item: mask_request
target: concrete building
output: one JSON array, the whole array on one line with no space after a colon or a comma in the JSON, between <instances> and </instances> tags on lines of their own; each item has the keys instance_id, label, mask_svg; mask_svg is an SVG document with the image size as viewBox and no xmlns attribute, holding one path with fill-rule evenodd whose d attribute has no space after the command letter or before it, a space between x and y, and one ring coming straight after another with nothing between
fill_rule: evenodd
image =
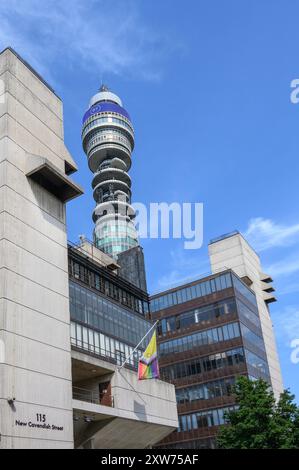
<instances>
[{"instance_id":1,"label":"concrete building","mask_svg":"<svg viewBox=\"0 0 299 470\"><path fill-rule=\"evenodd\" d=\"M148 301L146 292L122 279L116 272L118 266L117 261L85 241L76 247L67 247L65 203L83 192L69 177L76 165L64 144L62 102L47 83L14 51L9 48L0 53L0 202L1 206L0 217L0 352L0 448L6 448L141 447L151 446L177 426L177 418L173 387L161 381L136 383L136 361L119 370L118 365L125 355L134 345L135 337L123 338L132 323L138 323L140 334L149 326L143 315ZM90 312L90 303L84 306L87 316L79 320L70 316L69 292L71 285L82 291L84 285L96 304L109 305L113 314L105 316L103 325L99 326L96 307ZM111 331L113 318L121 330L119 338ZM81 272L88 273L88 286L87 279L81 277ZM100 287L104 278L104 292Z\"/></svg>"},{"instance_id":2,"label":"concrete building","mask_svg":"<svg viewBox=\"0 0 299 470\"><path fill-rule=\"evenodd\" d=\"M213 273L226 268L230 268L255 292L266 351L270 374L271 382L274 393L277 399L283 390L283 385L278 355L276 346L275 335L269 309L269 304L276 301L274 294L274 289L271 276L263 272L259 256L258 255L239 232L234 232L213 240L209 245L209 252L211 267Z\"/></svg>"},{"instance_id":3,"label":"concrete building","mask_svg":"<svg viewBox=\"0 0 299 470\"><path fill-rule=\"evenodd\" d=\"M76 165L64 144L63 133L62 103L46 83L11 49L5 49L0 56L0 77L1 83L0 110L0 231L0 338L4 347L5 356L0 365L0 448L37 448L58 447L71 448L73 444L73 421L72 398L71 353L69 334L70 324L65 203L82 192L80 188L70 180L68 174L76 169Z\"/></svg>"},{"instance_id":4,"label":"concrete building","mask_svg":"<svg viewBox=\"0 0 299 470\"><path fill-rule=\"evenodd\" d=\"M162 448L214 448L219 425L224 424L224 412L234 408L235 404L232 394L232 388L237 376L244 375L252 379L261 378L268 381L277 397L283 388L275 345L274 333L267 304L274 300L270 277L262 273L259 258L240 234L235 233L213 240L209 246L210 260L213 274L185 285L162 292L151 297L151 320L161 319L158 326L158 336L161 376L175 385L180 427L158 445Z\"/></svg>"}]
</instances>

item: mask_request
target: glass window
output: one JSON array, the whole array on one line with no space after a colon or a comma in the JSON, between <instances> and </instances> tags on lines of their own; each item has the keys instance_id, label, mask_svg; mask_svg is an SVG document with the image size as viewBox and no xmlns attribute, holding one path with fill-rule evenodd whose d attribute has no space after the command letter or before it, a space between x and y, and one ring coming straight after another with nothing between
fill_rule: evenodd
<instances>
[{"instance_id":1,"label":"glass window","mask_svg":"<svg viewBox=\"0 0 299 470\"><path fill-rule=\"evenodd\" d=\"M247 307L244 303L237 299L237 302L239 314L241 319L247 320L254 325L260 329L261 329L260 321L257 309L255 312Z\"/></svg>"},{"instance_id":2,"label":"glass window","mask_svg":"<svg viewBox=\"0 0 299 470\"><path fill-rule=\"evenodd\" d=\"M71 338L77 339L76 338L76 325L73 323L71 323Z\"/></svg>"},{"instance_id":3,"label":"glass window","mask_svg":"<svg viewBox=\"0 0 299 470\"><path fill-rule=\"evenodd\" d=\"M212 291L211 290L210 281L208 281L205 283L206 289L206 295L210 295Z\"/></svg>"},{"instance_id":4,"label":"glass window","mask_svg":"<svg viewBox=\"0 0 299 470\"><path fill-rule=\"evenodd\" d=\"M221 277L216 277L215 279L216 287L217 291L221 291L222 289L220 278Z\"/></svg>"},{"instance_id":5,"label":"glass window","mask_svg":"<svg viewBox=\"0 0 299 470\"><path fill-rule=\"evenodd\" d=\"M225 423L225 419L224 416L226 412L237 410L237 406L231 406L233 407L228 407L194 413L186 415L182 415L179 417L180 425L179 431L195 430L195 429L221 425Z\"/></svg>"},{"instance_id":6,"label":"glass window","mask_svg":"<svg viewBox=\"0 0 299 470\"><path fill-rule=\"evenodd\" d=\"M217 330L219 341L220 342L224 340L223 331L223 329L221 328L217 328Z\"/></svg>"},{"instance_id":7,"label":"glass window","mask_svg":"<svg viewBox=\"0 0 299 470\"><path fill-rule=\"evenodd\" d=\"M198 347L202 345L230 339L239 336L238 328L234 322L233 324L225 325L216 329L211 329L192 334L179 339L170 340L166 342L160 343L160 354L162 355L166 354L170 352L177 352L190 350L194 347ZM165 346L161 347L163 343Z\"/></svg>"},{"instance_id":8,"label":"glass window","mask_svg":"<svg viewBox=\"0 0 299 470\"><path fill-rule=\"evenodd\" d=\"M233 278L233 282L235 290L238 292L243 296L256 307L257 307L255 294L234 274L232 276Z\"/></svg>"},{"instance_id":9,"label":"glass window","mask_svg":"<svg viewBox=\"0 0 299 470\"><path fill-rule=\"evenodd\" d=\"M262 350L261 351L265 353L265 349L264 342L262 337L257 335L248 328L243 324L241 324L241 329L242 335L245 341L250 343L256 347L257 347Z\"/></svg>"},{"instance_id":10,"label":"glass window","mask_svg":"<svg viewBox=\"0 0 299 470\"><path fill-rule=\"evenodd\" d=\"M246 349L245 351L246 357L247 362L254 368L256 372L258 377L269 377L269 370L267 362L255 354L251 352Z\"/></svg>"},{"instance_id":11,"label":"glass window","mask_svg":"<svg viewBox=\"0 0 299 470\"><path fill-rule=\"evenodd\" d=\"M206 286L206 282L204 282L200 284L201 290L201 295L203 296L207 295Z\"/></svg>"},{"instance_id":12,"label":"glass window","mask_svg":"<svg viewBox=\"0 0 299 470\"><path fill-rule=\"evenodd\" d=\"M208 371L218 369L240 363L244 363L244 353L243 348L238 348L221 353L219 353L186 362L181 363L174 365L167 366L162 368L162 377L174 379L183 377L188 376L200 374L204 371Z\"/></svg>"},{"instance_id":13,"label":"glass window","mask_svg":"<svg viewBox=\"0 0 299 470\"><path fill-rule=\"evenodd\" d=\"M233 323L234 333L234 337L239 337L240 335L240 330L239 323Z\"/></svg>"},{"instance_id":14,"label":"glass window","mask_svg":"<svg viewBox=\"0 0 299 470\"><path fill-rule=\"evenodd\" d=\"M231 339L235 337L234 326L234 324L229 324L227 325L228 331L228 335L229 339Z\"/></svg>"}]
</instances>

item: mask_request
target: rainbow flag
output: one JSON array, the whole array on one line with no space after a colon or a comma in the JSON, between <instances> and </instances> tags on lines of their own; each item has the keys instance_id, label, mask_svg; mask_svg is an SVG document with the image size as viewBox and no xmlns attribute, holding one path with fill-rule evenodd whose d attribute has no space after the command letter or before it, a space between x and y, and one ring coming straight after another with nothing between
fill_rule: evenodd
<instances>
[{"instance_id":1,"label":"rainbow flag","mask_svg":"<svg viewBox=\"0 0 299 470\"><path fill-rule=\"evenodd\" d=\"M138 380L142 380L155 378L159 378L159 368L157 354L157 348L156 333L155 331L143 355L140 359L138 365Z\"/></svg>"}]
</instances>

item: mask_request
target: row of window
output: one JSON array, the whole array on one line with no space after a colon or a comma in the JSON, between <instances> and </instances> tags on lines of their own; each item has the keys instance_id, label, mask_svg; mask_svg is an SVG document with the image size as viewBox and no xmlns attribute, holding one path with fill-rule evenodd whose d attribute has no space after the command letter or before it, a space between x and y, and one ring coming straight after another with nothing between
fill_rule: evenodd
<instances>
[{"instance_id":1,"label":"row of window","mask_svg":"<svg viewBox=\"0 0 299 470\"><path fill-rule=\"evenodd\" d=\"M219 317L227 314L236 313L236 303L234 299L230 299L218 302L211 305L206 306L199 308L194 309L194 310L177 315L162 319L159 323L158 328L158 334L163 335L176 330L187 328L196 324L207 322Z\"/></svg>"},{"instance_id":2,"label":"row of window","mask_svg":"<svg viewBox=\"0 0 299 470\"><path fill-rule=\"evenodd\" d=\"M88 154L90 151L90 157L95 149L96 151L95 144L102 142L115 143L118 145L120 143L124 146L124 150L126 150L131 153L132 149L128 140L123 137L117 136L109 136L103 135L105 136L98 137L94 139L90 142L86 150Z\"/></svg>"},{"instance_id":3,"label":"row of window","mask_svg":"<svg viewBox=\"0 0 299 470\"><path fill-rule=\"evenodd\" d=\"M160 343L159 350L161 356L190 350L203 345L215 343L228 340L233 339L240 336L240 328L238 322L234 322L219 327L206 330L195 333L185 336L181 338L175 339Z\"/></svg>"},{"instance_id":4,"label":"row of window","mask_svg":"<svg viewBox=\"0 0 299 470\"><path fill-rule=\"evenodd\" d=\"M129 249L135 246L137 246L137 242L135 239L134 243L126 244L123 243L119 244L106 243L102 245L99 245L97 240L96 242L96 246L98 246L101 250L109 255L113 256L116 254L120 253Z\"/></svg>"},{"instance_id":5,"label":"row of window","mask_svg":"<svg viewBox=\"0 0 299 470\"><path fill-rule=\"evenodd\" d=\"M121 129L114 127L110 126L112 127L105 126L104 128L96 129L90 133L89 134L89 141L100 134L112 134L122 136L126 138L127 140L127 132L122 129Z\"/></svg>"},{"instance_id":6,"label":"row of window","mask_svg":"<svg viewBox=\"0 0 299 470\"><path fill-rule=\"evenodd\" d=\"M84 124L91 122L95 117L98 117L109 116L120 118L130 125L133 130L133 127L130 118L121 113L115 112L111 110L107 111L99 110L99 112L95 112L93 109L94 112L91 114L89 116L84 122Z\"/></svg>"},{"instance_id":7,"label":"row of window","mask_svg":"<svg viewBox=\"0 0 299 470\"><path fill-rule=\"evenodd\" d=\"M225 424L225 413L234 411L238 408L236 406L232 406L210 410L206 410L194 413L179 416L179 425L178 432L189 431L199 429L206 427L217 426Z\"/></svg>"},{"instance_id":8,"label":"row of window","mask_svg":"<svg viewBox=\"0 0 299 470\"><path fill-rule=\"evenodd\" d=\"M124 342L118 341L103 334L82 326L74 322L71 322L71 344L76 347L87 351L93 354L110 359L116 362L116 364L121 365L127 357L128 358L132 353L132 357L128 360L128 364L135 368L138 366L138 361L144 350L144 348L136 351L133 354L134 347L126 344Z\"/></svg>"},{"instance_id":9,"label":"row of window","mask_svg":"<svg viewBox=\"0 0 299 470\"><path fill-rule=\"evenodd\" d=\"M101 237L101 238L97 240L97 245L99 248L103 245L108 243L114 244L114 242L119 243L124 243L129 245L133 244L133 246L135 246L136 238L136 231L135 233L135 237L133 238L129 236L121 236L121 234L120 234L117 236L109 236Z\"/></svg>"},{"instance_id":10,"label":"row of window","mask_svg":"<svg viewBox=\"0 0 299 470\"><path fill-rule=\"evenodd\" d=\"M101 231L106 237L111 236L117 237L122 236L128 235L129 236L132 238L136 237L136 230L129 226L127 227L121 227L117 226L117 229L113 230L114 231L110 230L112 227L108 227L104 226Z\"/></svg>"},{"instance_id":11,"label":"row of window","mask_svg":"<svg viewBox=\"0 0 299 470\"><path fill-rule=\"evenodd\" d=\"M129 343L137 344L149 329L150 323L143 318L104 297L103 297L80 285L74 282L70 281L69 285L70 303L70 310L71 318L96 328L107 334L118 337Z\"/></svg>"},{"instance_id":12,"label":"row of window","mask_svg":"<svg viewBox=\"0 0 299 470\"><path fill-rule=\"evenodd\" d=\"M112 282L106 279L98 273L69 257L69 275L74 278L79 280L89 286L93 288L129 308L136 311L141 314L145 314L149 312L148 303L149 302L143 301L132 294L121 288Z\"/></svg>"},{"instance_id":13,"label":"row of window","mask_svg":"<svg viewBox=\"0 0 299 470\"><path fill-rule=\"evenodd\" d=\"M255 294L233 273L225 273L227 274L222 274L212 279L205 281L200 281L195 285L179 289L173 292L156 297L151 300L151 311L153 312L168 308L175 305L219 291L220 291L233 286L239 292L256 307L256 303Z\"/></svg>"},{"instance_id":14,"label":"row of window","mask_svg":"<svg viewBox=\"0 0 299 470\"><path fill-rule=\"evenodd\" d=\"M269 380L269 369L266 361L250 351L242 348L235 348L237 349L228 350L224 352L218 353L184 362L178 363L163 367L161 370L161 375L167 380L174 380L196 375L200 375L200 374L230 366L234 366L245 363L245 360L251 367L251 378L256 378L260 377Z\"/></svg>"},{"instance_id":15,"label":"row of window","mask_svg":"<svg viewBox=\"0 0 299 470\"><path fill-rule=\"evenodd\" d=\"M120 132L114 132L114 131L110 129L106 129L104 130L95 132L93 136L89 139L87 144L86 147L86 152L88 153L94 145L98 143L98 142L109 141L114 141L121 142L132 153L132 149L131 144L129 140L124 134L119 131Z\"/></svg>"},{"instance_id":16,"label":"row of window","mask_svg":"<svg viewBox=\"0 0 299 470\"><path fill-rule=\"evenodd\" d=\"M163 309L200 297L228 288L232 286L231 274L227 273L218 276L212 279L205 281L198 281L198 284L180 289L177 290L168 294L162 295L151 300L151 311L154 312Z\"/></svg>"},{"instance_id":17,"label":"row of window","mask_svg":"<svg viewBox=\"0 0 299 470\"><path fill-rule=\"evenodd\" d=\"M82 132L82 138L83 140L89 131L89 130L99 125L105 124L108 123L112 123L120 125L129 130L132 135L133 133L133 129L131 125L127 122L126 122L124 118L120 118L109 116L105 116L95 119L93 118L97 115L93 115L92 117L87 120Z\"/></svg>"},{"instance_id":18,"label":"row of window","mask_svg":"<svg viewBox=\"0 0 299 470\"><path fill-rule=\"evenodd\" d=\"M116 232L117 233L130 233L134 234L136 233L135 228L131 227L130 224L121 222L119 221L116 223L115 221L111 221L109 222L111 223L107 222L101 228L101 229L105 234L105 232L112 233Z\"/></svg>"},{"instance_id":19,"label":"row of window","mask_svg":"<svg viewBox=\"0 0 299 470\"><path fill-rule=\"evenodd\" d=\"M197 400L203 400L212 399L217 397L228 396L232 394L233 387L235 383L235 377L231 377L229 378L221 379L206 383L194 385L189 387L176 389L176 398L178 404L183 404L190 403Z\"/></svg>"},{"instance_id":20,"label":"row of window","mask_svg":"<svg viewBox=\"0 0 299 470\"><path fill-rule=\"evenodd\" d=\"M162 368L161 372L164 377L169 380L174 380L196 375L230 366L234 366L245 362L245 354L243 348L236 348L228 351L193 359L189 361L173 364Z\"/></svg>"}]
</instances>

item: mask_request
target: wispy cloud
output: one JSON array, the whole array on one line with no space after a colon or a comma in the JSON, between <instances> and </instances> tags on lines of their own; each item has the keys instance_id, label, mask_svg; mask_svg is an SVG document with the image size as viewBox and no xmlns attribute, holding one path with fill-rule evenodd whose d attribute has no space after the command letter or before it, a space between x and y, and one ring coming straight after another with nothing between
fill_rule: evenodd
<instances>
[{"instance_id":1,"label":"wispy cloud","mask_svg":"<svg viewBox=\"0 0 299 470\"><path fill-rule=\"evenodd\" d=\"M289 282L289 280L287 280L287 282L284 286L279 289L279 295L286 295L295 293L299 292L299 282Z\"/></svg>"},{"instance_id":2,"label":"wispy cloud","mask_svg":"<svg viewBox=\"0 0 299 470\"><path fill-rule=\"evenodd\" d=\"M39 1L41 0L11 0L0 4L0 42L3 47L9 45L13 46L42 73L49 77L52 64L68 65L74 70L78 67L84 68L87 73L92 72L99 75L106 72L120 75L133 76L144 79L155 80L159 78L162 72L162 63L175 48L174 38L169 38L166 32L157 32L147 25L137 1L129 0L116 0L112 2L107 0L66 0L59 2L52 0Z\"/></svg>"},{"instance_id":3,"label":"wispy cloud","mask_svg":"<svg viewBox=\"0 0 299 470\"><path fill-rule=\"evenodd\" d=\"M288 256L282 259L281 260L270 265L265 268L265 271L271 273L271 275L275 276L279 276L290 275L298 271L299 271L299 253L297 252L291 256Z\"/></svg>"},{"instance_id":4,"label":"wispy cloud","mask_svg":"<svg viewBox=\"0 0 299 470\"><path fill-rule=\"evenodd\" d=\"M288 246L299 242L298 235L299 237L299 224L287 225L281 225L276 223L270 219L266 219L261 217L250 219L246 232L244 234L249 243L258 251L263 251L271 248Z\"/></svg>"},{"instance_id":5,"label":"wispy cloud","mask_svg":"<svg viewBox=\"0 0 299 470\"><path fill-rule=\"evenodd\" d=\"M288 347L291 341L295 339L299 338L299 306L293 305L295 306L291 305L286 307L280 311L276 312L275 317L275 332L279 339L285 342Z\"/></svg>"}]
</instances>

